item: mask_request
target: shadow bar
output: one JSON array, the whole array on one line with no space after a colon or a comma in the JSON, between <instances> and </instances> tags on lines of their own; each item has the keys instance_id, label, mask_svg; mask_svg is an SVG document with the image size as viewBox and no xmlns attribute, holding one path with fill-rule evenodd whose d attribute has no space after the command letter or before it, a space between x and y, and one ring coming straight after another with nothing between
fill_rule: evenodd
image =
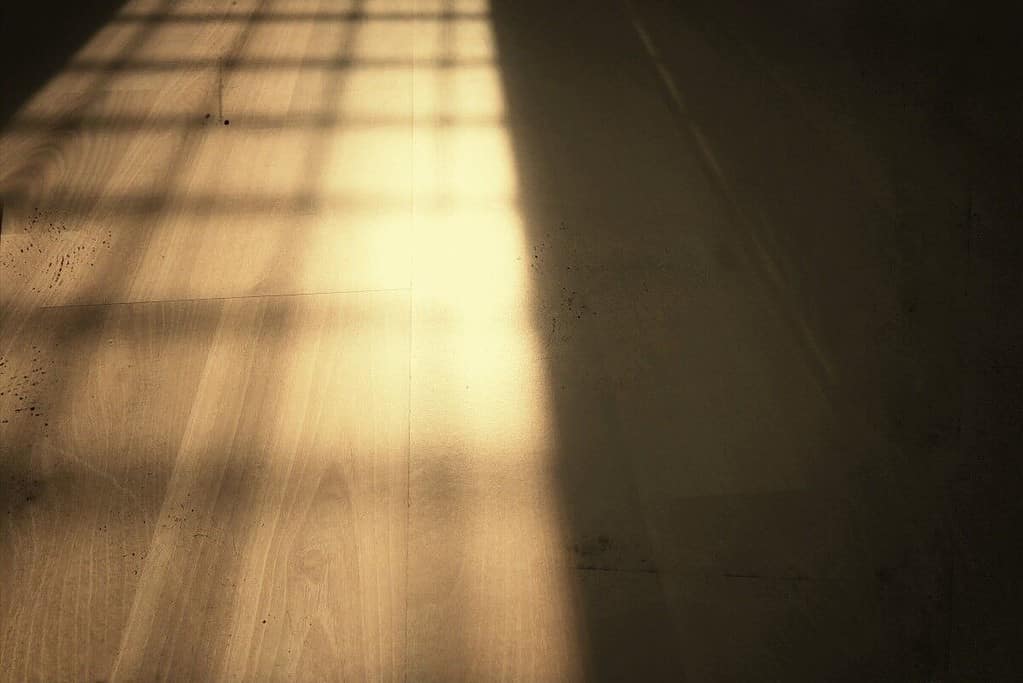
<instances>
[{"instance_id":1,"label":"shadow bar","mask_svg":"<svg viewBox=\"0 0 1023 683\"><path fill-rule=\"evenodd\" d=\"M171 12L123 13L112 19L116 23L202 23L243 22L266 23L317 22L338 23L372 21L486 21L490 18L488 13L476 12L444 12L438 13L349 11L345 12L281 12L259 11L251 13L175 13Z\"/></svg>"},{"instance_id":2,"label":"shadow bar","mask_svg":"<svg viewBox=\"0 0 1023 683\"><path fill-rule=\"evenodd\" d=\"M286 57L265 58L254 57L221 59L209 58L137 59L102 60L98 59L77 59L68 64L64 72L170 72L182 70L216 68L239 71L257 71L281 69L328 70L385 69L404 70L413 68L412 60L369 58L332 57L313 58L301 57L290 58ZM416 69L446 69L484 68L492 66L492 60L471 58L453 59L446 58L428 59L416 58L414 65Z\"/></svg>"},{"instance_id":3,"label":"shadow bar","mask_svg":"<svg viewBox=\"0 0 1023 683\"><path fill-rule=\"evenodd\" d=\"M96 130L129 133L154 130L190 130L218 124L215 120L202 115L140 116L96 116L72 114L53 117L26 115L18 118L8 127L8 131L29 132L42 132L54 130ZM348 116L319 112L304 114L275 115L257 114L244 114L230 120L230 128L251 131L272 131L314 129L341 129L399 127L409 126L412 122L408 116L371 115L363 116ZM500 126L504 124L501 117L485 115L481 116L445 116L431 118L417 118L416 125L440 128L452 127L467 128Z\"/></svg>"}]
</instances>

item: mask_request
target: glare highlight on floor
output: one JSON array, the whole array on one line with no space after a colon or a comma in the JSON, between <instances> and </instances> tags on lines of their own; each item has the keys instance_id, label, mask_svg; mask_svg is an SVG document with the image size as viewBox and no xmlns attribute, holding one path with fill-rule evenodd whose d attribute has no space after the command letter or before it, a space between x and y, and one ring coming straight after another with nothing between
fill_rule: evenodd
<instances>
[{"instance_id":1,"label":"glare highlight on floor","mask_svg":"<svg viewBox=\"0 0 1023 683\"><path fill-rule=\"evenodd\" d=\"M419 22L415 43L414 146L412 465L412 503L435 528L427 533L425 521L414 519L410 531L410 569L411 595L418 597L409 621L420 638L410 643L410 661L432 680L461 679L494 680L508 662L527 660L535 680L574 679L582 669L569 571L563 561L564 523L555 471L557 441L550 411L548 380L536 331L530 253L520 208L519 185L500 73L495 66L458 66L462 58L496 64L496 48L485 2L460 3L457 8L485 18ZM443 603L433 603L429 595L440 587L451 592ZM430 652L436 642L445 642L450 651ZM447 66L418 66L437 61Z\"/></svg>"},{"instance_id":2,"label":"glare highlight on floor","mask_svg":"<svg viewBox=\"0 0 1023 683\"><path fill-rule=\"evenodd\" d=\"M132 0L122 7L23 108L3 136L0 151L17 163L0 170L8 219L25 228L4 233L3 256L18 250L21 276L0 288L6 359L20 369L38 361L36 347L67 367L63 387L38 396L55 404L45 432L4 423L9 445L36 440L6 460L12 471L47 473L66 483L51 485L55 508L27 507L8 530L19 561L0 567L8 585L79 586L72 611L44 624L32 616L23 634L5 633L0 653L25 679L47 667L49 648L97 628L86 609L101 603L103 646L90 643L63 674L124 681L156 676L196 680L295 679L303 672L331 669L347 679L491 680L513 661L526 660L531 678L577 679L582 668L554 461L557 447L542 349L536 336L529 250L489 7L485 0L242 0L218 7L199 1ZM138 566L113 578L101 567L114 546ZM110 508L90 501L88 491L104 491ZM6 342L30 340L28 356ZM74 514L82 523L62 528L63 514Z\"/></svg>"}]
</instances>

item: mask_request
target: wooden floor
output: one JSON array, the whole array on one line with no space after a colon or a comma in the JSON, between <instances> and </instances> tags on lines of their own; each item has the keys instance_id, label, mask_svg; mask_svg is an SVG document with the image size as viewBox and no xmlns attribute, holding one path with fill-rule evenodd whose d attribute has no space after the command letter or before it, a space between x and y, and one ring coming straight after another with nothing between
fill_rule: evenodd
<instances>
[{"instance_id":1,"label":"wooden floor","mask_svg":"<svg viewBox=\"0 0 1023 683\"><path fill-rule=\"evenodd\" d=\"M744 680L727 643L744 643L746 661L770 662L787 635L764 642L763 632L811 634L824 614L845 636L845 648L813 655L826 662L851 660L875 635L837 616L858 597L857 561L819 483L827 420L828 366L772 302L727 227L730 219L697 144L679 129L674 108L621 6L597 10L581 25L569 13L499 37L487 0L131 0L32 98L2 132L0 177L5 209L0 244L0 503L0 679L5 681L656 680ZM577 30L577 44L554 38Z\"/></svg>"}]
</instances>

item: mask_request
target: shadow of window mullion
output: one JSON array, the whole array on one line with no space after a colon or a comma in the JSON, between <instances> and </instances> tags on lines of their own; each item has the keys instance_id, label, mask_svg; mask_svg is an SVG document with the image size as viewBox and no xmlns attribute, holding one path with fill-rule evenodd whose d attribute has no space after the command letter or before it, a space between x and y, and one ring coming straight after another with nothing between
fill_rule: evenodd
<instances>
[{"instance_id":1,"label":"shadow of window mullion","mask_svg":"<svg viewBox=\"0 0 1023 683\"><path fill-rule=\"evenodd\" d=\"M94 279L98 286L109 287L115 271L120 275L121 286L115 286L115 291L124 291L124 286L133 279L150 249L159 220L175 210L175 204L183 198L171 190L181 178L189 160L193 158L202 144L210 138L199 114L196 113L196 125L183 128L173 153L160 170L161 185L141 197L123 196L122 199L140 199L134 206L133 213L146 221L146 227L135 234L122 236L122 240L117 240L117 235L112 236L111 250L116 250L116 242L120 241L127 249L127 257L108 268L106 277ZM249 21L237 33L222 59L236 61L251 39L255 24ZM222 93L233 73L219 68L214 82L218 89L218 99L222 98ZM87 290L78 294L83 300L90 301L97 292ZM256 10L269 4L274 0L260 0Z\"/></svg>"}]
</instances>

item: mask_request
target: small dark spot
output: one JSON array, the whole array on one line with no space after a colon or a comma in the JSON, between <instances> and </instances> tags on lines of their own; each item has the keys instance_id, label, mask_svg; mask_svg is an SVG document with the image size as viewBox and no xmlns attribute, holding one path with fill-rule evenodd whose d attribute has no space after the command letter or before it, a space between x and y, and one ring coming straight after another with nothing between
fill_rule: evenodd
<instances>
[{"instance_id":1,"label":"small dark spot","mask_svg":"<svg viewBox=\"0 0 1023 683\"><path fill-rule=\"evenodd\" d=\"M230 120L225 119L224 122L224 124L225 126L230 125Z\"/></svg>"},{"instance_id":2,"label":"small dark spot","mask_svg":"<svg viewBox=\"0 0 1023 683\"><path fill-rule=\"evenodd\" d=\"M261 623L266 624L267 622L267 620L265 619L261 621L263 622Z\"/></svg>"},{"instance_id":3,"label":"small dark spot","mask_svg":"<svg viewBox=\"0 0 1023 683\"><path fill-rule=\"evenodd\" d=\"M210 113L206 113L204 118L207 119L208 119L212 116L211 115Z\"/></svg>"}]
</instances>

